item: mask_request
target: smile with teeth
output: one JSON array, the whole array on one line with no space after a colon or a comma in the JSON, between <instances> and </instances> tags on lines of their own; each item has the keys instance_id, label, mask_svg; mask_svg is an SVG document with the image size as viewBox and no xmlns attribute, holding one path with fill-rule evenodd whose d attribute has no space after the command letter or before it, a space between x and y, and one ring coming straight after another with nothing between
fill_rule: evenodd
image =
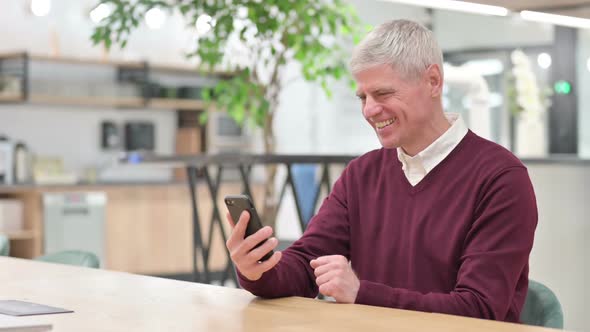
<instances>
[{"instance_id":1,"label":"smile with teeth","mask_svg":"<svg viewBox=\"0 0 590 332\"><path fill-rule=\"evenodd\" d=\"M388 126L392 124L397 120L395 119L390 119L383 121L379 122L375 122L376 127L377 129L381 129Z\"/></svg>"}]
</instances>

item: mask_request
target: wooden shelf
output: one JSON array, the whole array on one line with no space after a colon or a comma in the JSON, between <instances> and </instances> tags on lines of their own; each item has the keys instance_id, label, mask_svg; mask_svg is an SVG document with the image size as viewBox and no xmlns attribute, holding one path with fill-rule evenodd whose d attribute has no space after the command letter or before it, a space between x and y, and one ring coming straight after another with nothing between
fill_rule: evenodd
<instances>
[{"instance_id":1,"label":"wooden shelf","mask_svg":"<svg viewBox=\"0 0 590 332\"><path fill-rule=\"evenodd\" d=\"M79 97L54 96L48 95L32 95L28 98L30 102L39 104L56 105L81 106L89 106L106 107L110 106L121 107L129 107L142 108L145 106L144 99L137 97L87 97L83 96Z\"/></svg>"},{"instance_id":2,"label":"wooden shelf","mask_svg":"<svg viewBox=\"0 0 590 332\"><path fill-rule=\"evenodd\" d=\"M29 230L21 230L23 231L11 232L0 231L0 234L6 235L10 240L31 240L36 238L35 234L33 231Z\"/></svg>"},{"instance_id":3,"label":"wooden shelf","mask_svg":"<svg viewBox=\"0 0 590 332\"><path fill-rule=\"evenodd\" d=\"M11 52L7 53L0 53L0 58L5 59L15 59L22 58L28 53L24 52Z\"/></svg>"},{"instance_id":4,"label":"wooden shelf","mask_svg":"<svg viewBox=\"0 0 590 332\"><path fill-rule=\"evenodd\" d=\"M38 61L58 63L73 64L83 64L117 66L140 69L144 68L144 63L136 61L120 61L104 59L78 58L70 57L66 57L60 56L60 57L40 55L30 55L30 59Z\"/></svg>"},{"instance_id":5,"label":"wooden shelf","mask_svg":"<svg viewBox=\"0 0 590 332\"><path fill-rule=\"evenodd\" d=\"M114 107L141 108L161 109L182 110L192 110L199 111L207 109L204 101L192 99L151 98L146 106L145 99L138 97L87 97L85 96L75 97L44 95L31 95L28 101L33 104L52 105L78 106L85 107L91 106L102 107ZM10 95L0 96L0 103L17 102L25 102L21 95Z\"/></svg>"},{"instance_id":6,"label":"wooden shelf","mask_svg":"<svg viewBox=\"0 0 590 332\"><path fill-rule=\"evenodd\" d=\"M198 68L189 66L180 66L160 64L150 64L150 70L159 71L163 71L175 73L186 74L212 75L215 76L230 77L235 75L235 73L227 71L219 71L215 70L211 72L205 71L200 71Z\"/></svg>"},{"instance_id":7,"label":"wooden shelf","mask_svg":"<svg viewBox=\"0 0 590 332\"><path fill-rule=\"evenodd\" d=\"M149 100L148 107L152 108L165 109L195 110L205 110L205 104L202 100L186 99L175 99L157 98L153 98Z\"/></svg>"},{"instance_id":8,"label":"wooden shelf","mask_svg":"<svg viewBox=\"0 0 590 332\"><path fill-rule=\"evenodd\" d=\"M0 102L22 102L23 100L23 99L22 95L16 94L12 95L0 95Z\"/></svg>"}]
</instances>

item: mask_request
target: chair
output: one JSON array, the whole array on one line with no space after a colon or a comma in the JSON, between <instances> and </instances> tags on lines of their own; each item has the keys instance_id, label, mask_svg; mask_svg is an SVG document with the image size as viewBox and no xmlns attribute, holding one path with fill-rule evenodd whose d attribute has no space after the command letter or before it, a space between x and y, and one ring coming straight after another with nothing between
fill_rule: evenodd
<instances>
[{"instance_id":1,"label":"chair","mask_svg":"<svg viewBox=\"0 0 590 332\"><path fill-rule=\"evenodd\" d=\"M62 251L37 257L36 256L35 260L39 261L62 264L80 266L82 267L99 268L100 264L99 260L95 254L89 252L73 250L65 250L67 251Z\"/></svg>"},{"instance_id":2,"label":"chair","mask_svg":"<svg viewBox=\"0 0 590 332\"><path fill-rule=\"evenodd\" d=\"M0 256L7 256L9 255L10 243L8 237L2 234L0 234Z\"/></svg>"},{"instance_id":3,"label":"chair","mask_svg":"<svg viewBox=\"0 0 590 332\"><path fill-rule=\"evenodd\" d=\"M532 325L552 328L563 329L563 323L564 319L561 305L555 294L546 286L536 281L530 280L529 283L528 291L523 309L520 316L521 322L528 325Z\"/></svg>"}]
</instances>

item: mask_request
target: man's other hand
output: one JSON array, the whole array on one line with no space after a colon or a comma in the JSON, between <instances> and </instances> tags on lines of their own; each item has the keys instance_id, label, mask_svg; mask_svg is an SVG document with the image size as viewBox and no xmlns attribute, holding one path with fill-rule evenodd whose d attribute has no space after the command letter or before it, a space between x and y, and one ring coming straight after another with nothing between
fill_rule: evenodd
<instances>
[{"instance_id":1,"label":"man's other hand","mask_svg":"<svg viewBox=\"0 0 590 332\"><path fill-rule=\"evenodd\" d=\"M360 281L352 269L348 261L344 256L339 255L323 256L313 260L310 263L316 277L316 283L321 294L332 297L339 303L354 303L356 299L360 285Z\"/></svg>"}]
</instances>

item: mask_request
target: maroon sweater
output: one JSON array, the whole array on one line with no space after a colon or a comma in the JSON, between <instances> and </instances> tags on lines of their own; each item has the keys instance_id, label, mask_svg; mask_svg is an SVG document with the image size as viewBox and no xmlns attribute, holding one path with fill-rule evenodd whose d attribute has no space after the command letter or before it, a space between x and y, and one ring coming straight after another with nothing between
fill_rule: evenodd
<instances>
[{"instance_id":1,"label":"maroon sweater","mask_svg":"<svg viewBox=\"0 0 590 332\"><path fill-rule=\"evenodd\" d=\"M395 150L381 149L370 152L352 161L335 184L333 190L309 225L303 236L284 252L281 261L254 283L240 275L240 284L255 295L269 298L291 296L316 297L318 290L310 260L325 255L342 255L348 258L361 283L355 303L517 322L528 288L528 261L537 222L536 200L527 170L519 160L502 147L479 137L470 131L453 151L420 182L412 188L405 176Z\"/></svg>"}]
</instances>

